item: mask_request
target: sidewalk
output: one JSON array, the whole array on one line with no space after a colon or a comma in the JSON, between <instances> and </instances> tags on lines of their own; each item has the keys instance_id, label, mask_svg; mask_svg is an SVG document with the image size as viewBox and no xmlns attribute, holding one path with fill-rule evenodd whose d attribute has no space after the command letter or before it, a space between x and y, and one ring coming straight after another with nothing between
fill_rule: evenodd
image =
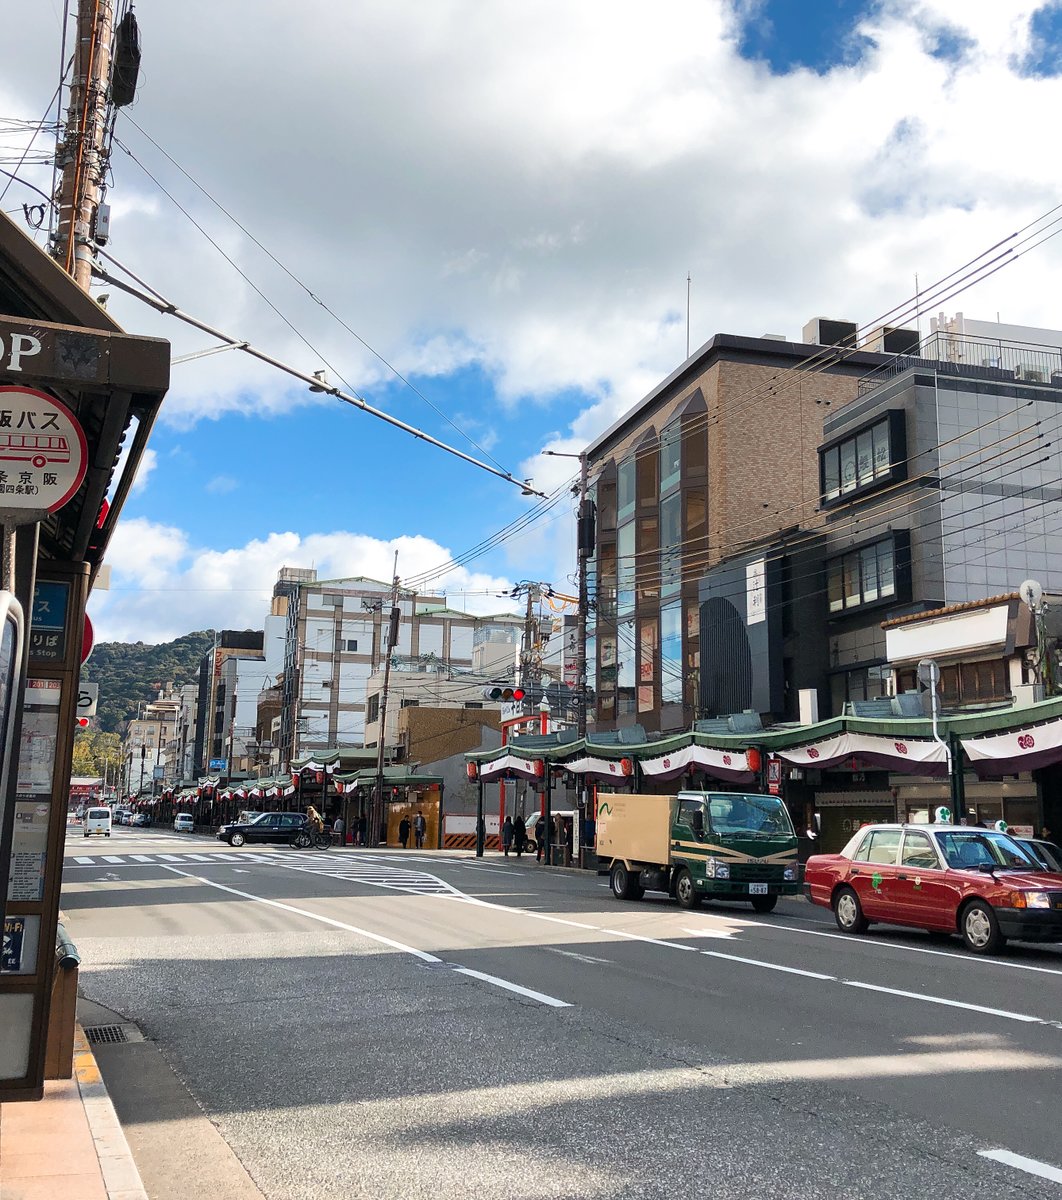
<instances>
[{"instance_id":1,"label":"sidewalk","mask_svg":"<svg viewBox=\"0 0 1062 1200\"><path fill-rule=\"evenodd\" d=\"M79 1024L75 1031L73 1079L46 1081L44 1098L36 1102L0 1103L0 1195L5 1200L92 1200L149 1200L85 1034Z\"/></svg>"}]
</instances>

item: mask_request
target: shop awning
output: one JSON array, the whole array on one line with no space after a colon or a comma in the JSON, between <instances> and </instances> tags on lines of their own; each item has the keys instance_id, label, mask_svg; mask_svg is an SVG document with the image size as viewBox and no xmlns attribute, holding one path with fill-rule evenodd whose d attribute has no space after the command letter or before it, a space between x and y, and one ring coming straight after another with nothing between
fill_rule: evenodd
<instances>
[{"instance_id":1,"label":"shop awning","mask_svg":"<svg viewBox=\"0 0 1062 1200\"><path fill-rule=\"evenodd\" d=\"M523 778L535 780L543 778L544 769L541 760L518 757L511 754L506 754L488 763L482 764L479 769L479 777L484 780L510 774Z\"/></svg>"},{"instance_id":2,"label":"shop awning","mask_svg":"<svg viewBox=\"0 0 1062 1200\"><path fill-rule=\"evenodd\" d=\"M632 770L624 771L623 766L624 761L631 762L631 760L609 759L592 756L585 756L560 764L555 764L568 772L600 781L613 780L619 784L631 780Z\"/></svg>"},{"instance_id":3,"label":"shop awning","mask_svg":"<svg viewBox=\"0 0 1062 1200\"><path fill-rule=\"evenodd\" d=\"M700 770L714 777L733 783L749 784L755 781L755 773L749 768L746 751L725 751L699 745L690 745L659 757L641 760L639 766L644 775L662 781L671 780L690 770Z\"/></svg>"},{"instance_id":4,"label":"shop awning","mask_svg":"<svg viewBox=\"0 0 1062 1200\"><path fill-rule=\"evenodd\" d=\"M776 751L779 757L791 764L807 768L828 768L853 757L865 764L903 773L932 776L948 774L947 754L943 745L935 741L894 738L847 732L834 737L797 747Z\"/></svg>"},{"instance_id":5,"label":"shop awning","mask_svg":"<svg viewBox=\"0 0 1062 1200\"><path fill-rule=\"evenodd\" d=\"M1047 766L1062 760L1062 721L1054 721L1046 724L990 736L963 739L961 745L979 777L987 777L1013 774Z\"/></svg>"}]
</instances>

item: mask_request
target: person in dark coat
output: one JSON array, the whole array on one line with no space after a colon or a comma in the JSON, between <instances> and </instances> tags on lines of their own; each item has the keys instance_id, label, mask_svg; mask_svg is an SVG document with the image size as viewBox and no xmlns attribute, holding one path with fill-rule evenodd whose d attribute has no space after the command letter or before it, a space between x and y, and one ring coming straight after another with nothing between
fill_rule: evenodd
<instances>
[{"instance_id":1,"label":"person in dark coat","mask_svg":"<svg viewBox=\"0 0 1062 1200\"><path fill-rule=\"evenodd\" d=\"M521 857L527 839L525 822L522 814L518 814L513 822L513 839L517 858Z\"/></svg>"},{"instance_id":2,"label":"person in dark coat","mask_svg":"<svg viewBox=\"0 0 1062 1200\"><path fill-rule=\"evenodd\" d=\"M546 823L544 819L540 817L535 826L536 846L536 861L541 862L545 860L546 838Z\"/></svg>"},{"instance_id":3,"label":"person in dark coat","mask_svg":"<svg viewBox=\"0 0 1062 1200\"><path fill-rule=\"evenodd\" d=\"M504 854L507 858L513 840L514 829L511 817L507 815L504 821L501 832L501 840Z\"/></svg>"},{"instance_id":4,"label":"person in dark coat","mask_svg":"<svg viewBox=\"0 0 1062 1200\"><path fill-rule=\"evenodd\" d=\"M407 817L403 816L399 824L399 840L403 849L407 849L410 831L410 823Z\"/></svg>"}]
</instances>

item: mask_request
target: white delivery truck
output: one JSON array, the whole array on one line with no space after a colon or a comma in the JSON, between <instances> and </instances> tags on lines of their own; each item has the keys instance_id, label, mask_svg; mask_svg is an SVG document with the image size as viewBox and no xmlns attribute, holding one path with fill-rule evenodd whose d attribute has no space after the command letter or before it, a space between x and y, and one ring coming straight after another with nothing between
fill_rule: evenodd
<instances>
[{"instance_id":1,"label":"white delivery truck","mask_svg":"<svg viewBox=\"0 0 1062 1200\"><path fill-rule=\"evenodd\" d=\"M101 835L111 837L112 819L112 813L110 808L104 807L90 807L85 810L83 825L83 836L87 838L92 835Z\"/></svg>"}]
</instances>

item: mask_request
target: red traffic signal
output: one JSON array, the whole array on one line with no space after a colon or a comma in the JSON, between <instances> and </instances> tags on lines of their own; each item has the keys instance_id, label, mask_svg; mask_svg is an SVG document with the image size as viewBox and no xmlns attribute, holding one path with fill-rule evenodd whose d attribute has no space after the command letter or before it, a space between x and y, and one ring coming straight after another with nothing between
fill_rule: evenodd
<instances>
[{"instance_id":1,"label":"red traffic signal","mask_svg":"<svg viewBox=\"0 0 1062 1200\"><path fill-rule=\"evenodd\" d=\"M517 687L512 690L512 701L517 702L524 700L525 693L522 688Z\"/></svg>"},{"instance_id":2,"label":"red traffic signal","mask_svg":"<svg viewBox=\"0 0 1062 1200\"><path fill-rule=\"evenodd\" d=\"M493 684L483 689L483 694L486 699L497 702L509 703L522 701L525 696L525 690L519 687L500 684Z\"/></svg>"},{"instance_id":3,"label":"red traffic signal","mask_svg":"<svg viewBox=\"0 0 1062 1200\"><path fill-rule=\"evenodd\" d=\"M76 723L79 728L84 728L88 727L90 722L90 718L82 716L76 718Z\"/></svg>"}]
</instances>

